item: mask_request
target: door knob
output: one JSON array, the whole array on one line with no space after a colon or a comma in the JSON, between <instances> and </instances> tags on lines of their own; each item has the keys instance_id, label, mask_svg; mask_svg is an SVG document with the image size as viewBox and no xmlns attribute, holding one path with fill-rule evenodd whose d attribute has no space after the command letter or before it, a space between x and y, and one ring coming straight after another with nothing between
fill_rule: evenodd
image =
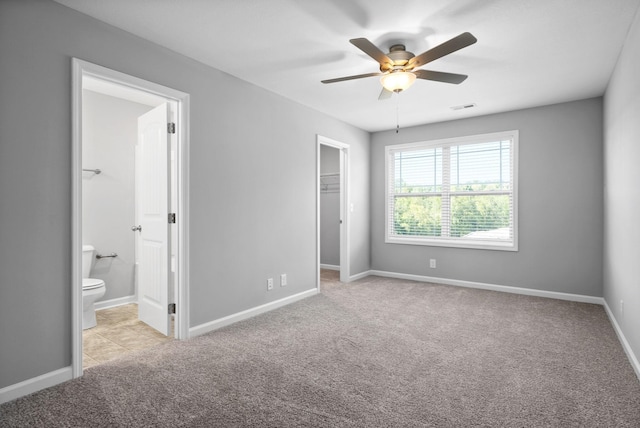
<instances>
[{"instance_id":1,"label":"door knob","mask_svg":"<svg viewBox=\"0 0 640 428\"><path fill-rule=\"evenodd\" d=\"M142 229L142 226L140 225L136 226L132 226L131 229L131 230L135 232L136 231L140 231L141 233Z\"/></svg>"}]
</instances>

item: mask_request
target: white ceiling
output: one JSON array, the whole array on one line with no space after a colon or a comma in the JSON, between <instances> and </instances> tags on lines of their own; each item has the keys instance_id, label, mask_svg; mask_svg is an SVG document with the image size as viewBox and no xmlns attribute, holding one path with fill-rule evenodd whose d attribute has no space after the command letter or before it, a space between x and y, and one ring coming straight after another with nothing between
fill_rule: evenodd
<instances>
[{"instance_id":1,"label":"white ceiling","mask_svg":"<svg viewBox=\"0 0 640 428\"><path fill-rule=\"evenodd\" d=\"M395 129L397 108L400 126L423 124L599 96L603 94L640 0L279 0L55 0L60 3L242 79L368 131ZM349 43L349 38L366 37L386 53L393 42L400 42L417 55L465 31L471 32L478 39L477 43L431 63L421 68L470 75L460 86L420 80L407 90L387 101L377 101L381 88L377 77L324 85L319 81L331 78L378 71L376 62ZM454 111L449 107L476 102L476 108Z\"/></svg>"}]
</instances>

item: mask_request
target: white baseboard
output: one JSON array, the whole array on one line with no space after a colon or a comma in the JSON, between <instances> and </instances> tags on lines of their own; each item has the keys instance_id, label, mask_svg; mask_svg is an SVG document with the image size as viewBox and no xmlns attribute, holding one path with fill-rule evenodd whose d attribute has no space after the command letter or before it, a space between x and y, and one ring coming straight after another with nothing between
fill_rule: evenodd
<instances>
[{"instance_id":1,"label":"white baseboard","mask_svg":"<svg viewBox=\"0 0 640 428\"><path fill-rule=\"evenodd\" d=\"M386 277L457 286L526 295L578 302L596 304L603 306L607 315L637 377L640 381L640 362L634 353L629 343L623 333L616 319L604 298L600 297L573 294L532 289L490 284L440 278L373 270L367 272L371 275Z\"/></svg>"},{"instance_id":2,"label":"white baseboard","mask_svg":"<svg viewBox=\"0 0 640 428\"><path fill-rule=\"evenodd\" d=\"M358 274L352 275L349 278L349 282L355 281L366 277L372 275L371 271L365 271Z\"/></svg>"},{"instance_id":3,"label":"white baseboard","mask_svg":"<svg viewBox=\"0 0 640 428\"><path fill-rule=\"evenodd\" d=\"M303 292L259 306L243 311L209 322L189 328L189 337L195 337L218 329L234 323L254 317L258 315L287 305L319 293L319 289L315 288L310 290Z\"/></svg>"},{"instance_id":4,"label":"white baseboard","mask_svg":"<svg viewBox=\"0 0 640 428\"><path fill-rule=\"evenodd\" d=\"M601 297L581 295L567 293L508 286L491 284L426 276L371 270L368 274L378 276L441 284L503 292L540 297L551 298L570 301L603 305L605 300Z\"/></svg>"},{"instance_id":5,"label":"white baseboard","mask_svg":"<svg viewBox=\"0 0 640 428\"><path fill-rule=\"evenodd\" d=\"M348 281L349 282L355 281L362 278L366 277L370 275L370 271L365 271L358 274L349 276ZM336 265L320 264L320 268L323 269L331 270L336 271L340 271L340 266Z\"/></svg>"},{"instance_id":6,"label":"white baseboard","mask_svg":"<svg viewBox=\"0 0 640 428\"><path fill-rule=\"evenodd\" d=\"M611 323L626 354L639 380L640 380L640 363L638 359L634 353L630 345L622 331L613 313L605 300L604 301L603 305Z\"/></svg>"},{"instance_id":7,"label":"white baseboard","mask_svg":"<svg viewBox=\"0 0 640 428\"><path fill-rule=\"evenodd\" d=\"M94 306L96 310L100 310L119 306L132 303L137 303L137 299L135 295L130 295L132 296L127 296L108 300L95 302Z\"/></svg>"},{"instance_id":8,"label":"white baseboard","mask_svg":"<svg viewBox=\"0 0 640 428\"><path fill-rule=\"evenodd\" d=\"M15 399L38 391L58 384L72 379L72 371L71 367L65 367L18 383L4 388L0 389L0 404L10 401Z\"/></svg>"},{"instance_id":9,"label":"white baseboard","mask_svg":"<svg viewBox=\"0 0 640 428\"><path fill-rule=\"evenodd\" d=\"M465 281L373 270L369 270L349 277L354 281L371 275L394 278L481 289L565 300L603 305L607 314L636 374L640 380L640 363L627 341L606 301L600 297L588 296L556 292ZM197 336L278 308L317 294L319 290L314 288L310 290L209 322L189 328L189 337ZM0 404L38 391L72 379L72 367L65 367L13 385L0 389ZM96 309L102 309L136 302L135 296L124 297L96 303Z\"/></svg>"}]
</instances>

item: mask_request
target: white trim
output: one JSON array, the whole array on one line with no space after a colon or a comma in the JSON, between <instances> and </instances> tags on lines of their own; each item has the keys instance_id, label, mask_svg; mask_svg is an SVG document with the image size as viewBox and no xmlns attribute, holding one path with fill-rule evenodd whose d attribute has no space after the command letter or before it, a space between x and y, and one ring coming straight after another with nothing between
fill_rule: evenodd
<instances>
[{"instance_id":1,"label":"white trim","mask_svg":"<svg viewBox=\"0 0 640 428\"><path fill-rule=\"evenodd\" d=\"M176 135L177 141L177 175L178 179L176 212L177 218L177 259L175 276L177 289L176 296L176 312L174 320L176 339L185 339L189 337L190 308L189 299L190 294L189 241L189 224L190 160L190 94L182 93L182 100L178 104L178 127Z\"/></svg>"},{"instance_id":2,"label":"white trim","mask_svg":"<svg viewBox=\"0 0 640 428\"><path fill-rule=\"evenodd\" d=\"M498 132L426 141L415 142L385 146L385 243L472 249L507 251L518 252L518 180L519 148L519 130L510 130ZM425 148L499 141L507 139L511 140L512 174L512 190L508 192L512 197L512 218L511 218L513 237L512 241L504 243L498 240L446 237L412 236L392 235L390 213L390 195L392 186L390 182L390 170L393 166L390 160L392 154L408 150ZM449 223L443 220L443 228ZM502 194L505 192L497 192L494 194Z\"/></svg>"},{"instance_id":3,"label":"white trim","mask_svg":"<svg viewBox=\"0 0 640 428\"><path fill-rule=\"evenodd\" d=\"M189 332L189 277L188 250L189 214L188 210L189 198L189 94L72 57L72 234L72 367L73 378L82 376L82 301L81 278L82 220L81 216L82 198L82 97L83 77L90 77L156 95L176 104L178 109L176 119L177 127L178 189L178 202L175 208L177 216L178 253L176 268L177 289L176 308L176 339L187 339Z\"/></svg>"},{"instance_id":4,"label":"white trim","mask_svg":"<svg viewBox=\"0 0 640 428\"><path fill-rule=\"evenodd\" d=\"M336 265L322 264L320 264L320 268L323 269L336 271L340 271L340 266Z\"/></svg>"},{"instance_id":5,"label":"white trim","mask_svg":"<svg viewBox=\"0 0 640 428\"><path fill-rule=\"evenodd\" d=\"M72 252L71 256L72 270L71 274L72 320L71 331L72 345L72 360L71 368L73 378L82 376L82 315L83 311L82 290L82 267L81 263L82 257L82 150L82 88L83 64L73 57L72 62L72 172L72 187L71 240Z\"/></svg>"},{"instance_id":6,"label":"white trim","mask_svg":"<svg viewBox=\"0 0 640 428\"><path fill-rule=\"evenodd\" d=\"M392 151L396 151L417 148L422 148L426 145L433 146L454 145L461 144L492 142L502 139L507 135L514 133L518 134L519 130L507 130L505 131L501 131L489 133L469 135L458 137L453 137L434 140L425 140L407 143L398 144L390 146Z\"/></svg>"},{"instance_id":7,"label":"white trim","mask_svg":"<svg viewBox=\"0 0 640 428\"><path fill-rule=\"evenodd\" d=\"M640 363L637 357L634 353L630 345L622 331L613 313L608 305L607 301L603 298L603 305L606 313L611 323L618 338L621 343L624 350L635 373L640 381Z\"/></svg>"},{"instance_id":8,"label":"white trim","mask_svg":"<svg viewBox=\"0 0 640 428\"><path fill-rule=\"evenodd\" d=\"M384 243L391 244L413 245L439 247L470 249L509 251L517 252L519 249L510 243L506 243L494 241L489 244L479 239L446 238L433 238L429 239L422 237L411 236L403 237L393 236L395 237L387 237ZM514 237L517 233L514 230Z\"/></svg>"},{"instance_id":9,"label":"white trim","mask_svg":"<svg viewBox=\"0 0 640 428\"><path fill-rule=\"evenodd\" d=\"M358 274L353 275L349 277L349 282L355 281L366 277L372 275L371 272L372 271L365 271Z\"/></svg>"},{"instance_id":10,"label":"white trim","mask_svg":"<svg viewBox=\"0 0 640 428\"><path fill-rule=\"evenodd\" d=\"M442 284L446 282L450 285L474 288L480 288L495 291L538 296L603 305L606 313L638 378L640 379L640 363L635 355L618 324L605 299L596 297L519 288L439 278L374 270L371 270L352 276L352 280L363 278L367 276L377 276L436 283ZM72 367L67 367L0 389L0 404L4 403L72 379ZM318 294L317 288L305 292L207 323L189 329L189 336L194 337L252 317L303 299ZM537 294L529 294L525 291L533 291Z\"/></svg>"},{"instance_id":11,"label":"white trim","mask_svg":"<svg viewBox=\"0 0 640 428\"><path fill-rule=\"evenodd\" d=\"M636 375L640 381L640 363L632 348L623 333L614 315L605 299L601 297L581 295L575 294L499 285L441 278L374 270L370 270L357 275L351 276L352 280L363 278L370 275L432 283L502 292L563 300L577 302L595 304L603 306L608 317Z\"/></svg>"},{"instance_id":12,"label":"white trim","mask_svg":"<svg viewBox=\"0 0 640 428\"><path fill-rule=\"evenodd\" d=\"M56 370L0 389L0 404L8 402L15 399L67 381L73 378L71 366Z\"/></svg>"},{"instance_id":13,"label":"white trim","mask_svg":"<svg viewBox=\"0 0 640 428\"><path fill-rule=\"evenodd\" d=\"M350 195L350 145L316 134L317 149L316 152L317 157L316 168L316 232L317 258L316 287L320 290L320 188L321 146L323 145L335 148L340 151L340 218L342 222L340 229L340 281L345 282L350 281L350 214L351 210Z\"/></svg>"},{"instance_id":14,"label":"white trim","mask_svg":"<svg viewBox=\"0 0 640 428\"><path fill-rule=\"evenodd\" d=\"M94 303L95 310L102 310L129 304L133 303L137 303L137 299L136 295L132 295L128 296L102 301L98 301Z\"/></svg>"},{"instance_id":15,"label":"white trim","mask_svg":"<svg viewBox=\"0 0 640 428\"><path fill-rule=\"evenodd\" d=\"M377 276L386 277L448 285L487 290L547 298L594 304L603 305L604 299L600 297L558 292L510 286L483 283L443 278L425 276L373 270L368 273Z\"/></svg>"},{"instance_id":16,"label":"white trim","mask_svg":"<svg viewBox=\"0 0 640 428\"><path fill-rule=\"evenodd\" d=\"M189 330L189 337L198 336L221 328L237 322L242 321L273 310L290 304L303 299L310 297L319 293L317 287L288 297L287 297L268 303L246 310L209 322L192 327Z\"/></svg>"}]
</instances>

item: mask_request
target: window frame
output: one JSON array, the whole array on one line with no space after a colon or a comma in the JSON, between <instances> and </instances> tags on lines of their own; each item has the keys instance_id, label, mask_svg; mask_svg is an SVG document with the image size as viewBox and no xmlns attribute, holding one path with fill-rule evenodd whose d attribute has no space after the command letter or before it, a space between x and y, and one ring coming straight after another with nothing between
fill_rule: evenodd
<instances>
[{"instance_id":1,"label":"window frame","mask_svg":"<svg viewBox=\"0 0 640 428\"><path fill-rule=\"evenodd\" d=\"M498 132L457 137L385 146L385 243L476 249L508 251L518 251L518 172L519 130L510 130ZM391 171L391 158L397 152L406 150L431 149L466 144L479 144L499 141L512 140L511 156L512 168L512 218L513 240L509 242L504 242L488 239L484 240L476 238L472 239L467 239L451 237L442 237L408 236L392 235L392 198L395 194L391 189L391 185L394 180L390 175ZM449 202L451 196L460 195L461 192L449 191L442 191L440 195L446 195ZM443 230L451 225L443 225ZM443 175L443 181L448 180ZM443 204L445 204L445 197L443 196Z\"/></svg>"}]
</instances>

